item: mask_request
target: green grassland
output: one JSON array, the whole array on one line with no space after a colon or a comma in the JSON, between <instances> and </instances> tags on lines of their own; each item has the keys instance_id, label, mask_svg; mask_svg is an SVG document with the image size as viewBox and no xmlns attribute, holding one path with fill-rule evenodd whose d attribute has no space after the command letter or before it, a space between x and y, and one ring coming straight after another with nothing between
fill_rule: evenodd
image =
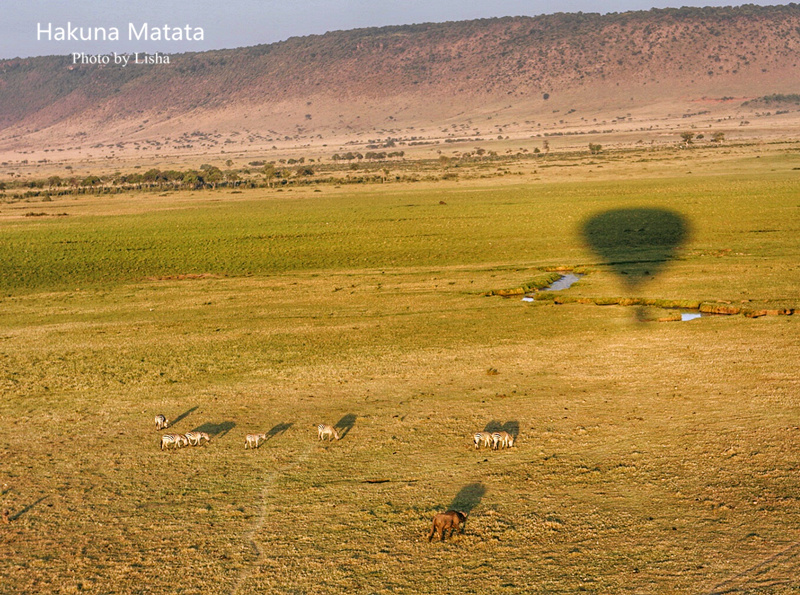
<instances>
[{"instance_id":1,"label":"green grassland","mask_svg":"<svg viewBox=\"0 0 800 595\"><path fill-rule=\"evenodd\" d=\"M420 593L792 593L800 589L800 432L800 316L714 316L688 322L641 322L661 317L660 308L641 316L637 308L485 296L492 290L521 287L562 266L588 273L564 295L591 298L633 297L739 303L769 308L800 308L800 178L793 153L741 155L723 167L684 157L694 175L673 173L674 159L626 165L625 175L540 180L531 173L507 180L311 189L125 195L0 205L0 491L13 522L0 527L0 591L16 593ZM660 209L679 214L687 229L685 240L634 284L625 280L626 265L605 263L581 232L587 220L615 209ZM174 432L204 429L213 436L209 446L162 452L152 418L158 412L175 421ZM443 544L425 540L432 515L451 506L471 511L464 533ZM495 452L472 448L471 434L488 427L519 428L516 447ZM340 442L318 443L315 425L338 422L349 428ZM245 433L270 433L261 449L244 450ZM628 253L631 268L653 255L637 247Z\"/></svg>"}]
</instances>

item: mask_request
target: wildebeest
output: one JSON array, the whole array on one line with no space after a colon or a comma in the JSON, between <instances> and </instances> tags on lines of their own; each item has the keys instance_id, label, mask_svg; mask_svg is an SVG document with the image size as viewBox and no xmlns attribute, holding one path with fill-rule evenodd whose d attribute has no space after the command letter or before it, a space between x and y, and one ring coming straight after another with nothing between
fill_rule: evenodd
<instances>
[{"instance_id":1,"label":"wildebeest","mask_svg":"<svg viewBox=\"0 0 800 595\"><path fill-rule=\"evenodd\" d=\"M443 513L438 513L433 517L432 526L427 540L431 541L435 533L438 533L440 541L445 541L447 531L450 530L451 537L456 530L460 527L460 531L463 535L464 529L464 524L467 518L467 514L461 511L455 510L449 510Z\"/></svg>"}]
</instances>

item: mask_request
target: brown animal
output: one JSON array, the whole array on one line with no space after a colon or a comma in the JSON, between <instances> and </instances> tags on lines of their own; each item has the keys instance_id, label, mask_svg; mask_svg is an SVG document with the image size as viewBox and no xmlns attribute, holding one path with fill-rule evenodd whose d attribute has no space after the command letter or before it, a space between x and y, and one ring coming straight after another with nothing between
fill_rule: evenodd
<instances>
[{"instance_id":1,"label":"brown animal","mask_svg":"<svg viewBox=\"0 0 800 595\"><path fill-rule=\"evenodd\" d=\"M433 518L432 526L427 540L431 541L435 533L439 534L440 541L445 541L447 530L451 531L450 535L452 536L454 532L460 528L462 535L464 531L464 524L467 518L467 514L456 510L449 510L443 513L437 513Z\"/></svg>"},{"instance_id":2,"label":"brown animal","mask_svg":"<svg viewBox=\"0 0 800 595\"><path fill-rule=\"evenodd\" d=\"M3 522L6 524L10 523L10 511L7 509L5 509L2 514Z\"/></svg>"}]
</instances>

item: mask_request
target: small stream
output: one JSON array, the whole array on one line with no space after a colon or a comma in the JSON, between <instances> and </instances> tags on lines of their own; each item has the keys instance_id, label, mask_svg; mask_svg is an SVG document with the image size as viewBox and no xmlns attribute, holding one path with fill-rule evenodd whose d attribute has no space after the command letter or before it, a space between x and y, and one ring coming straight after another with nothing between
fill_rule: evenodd
<instances>
[{"instance_id":1,"label":"small stream","mask_svg":"<svg viewBox=\"0 0 800 595\"><path fill-rule=\"evenodd\" d=\"M541 289L540 291L559 291L568 289L583 276L582 274L568 273L563 275L557 280L550 285ZM689 311L690 312L681 312L681 321L689 321L699 319L704 316L702 313ZM535 302L535 297L527 295L522 298L522 301L529 302Z\"/></svg>"},{"instance_id":2,"label":"small stream","mask_svg":"<svg viewBox=\"0 0 800 595\"><path fill-rule=\"evenodd\" d=\"M548 286L541 289L538 291L559 291L567 289L580 279L584 275L571 273L564 274L566 275L561 275L559 279L555 281ZM527 295L522 298L522 301L529 302L535 301L535 296Z\"/></svg>"},{"instance_id":3,"label":"small stream","mask_svg":"<svg viewBox=\"0 0 800 595\"><path fill-rule=\"evenodd\" d=\"M562 276L557 280L547 287L543 288L542 291L558 291L567 289L580 279L583 275L579 274L569 273Z\"/></svg>"}]
</instances>

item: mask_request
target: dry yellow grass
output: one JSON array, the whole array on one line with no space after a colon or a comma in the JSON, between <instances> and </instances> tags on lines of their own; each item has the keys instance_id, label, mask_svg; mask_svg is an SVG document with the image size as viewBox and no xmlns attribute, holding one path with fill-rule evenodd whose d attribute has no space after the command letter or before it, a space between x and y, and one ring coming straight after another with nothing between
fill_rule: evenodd
<instances>
[{"instance_id":1,"label":"dry yellow grass","mask_svg":"<svg viewBox=\"0 0 800 595\"><path fill-rule=\"evenodd\" d=\"M248 276L91 281L80 289L51 283L28 291L8 288L0 303L1 507L11 510L9 525L0 525L0 580L8 592L356 593L649 593L796 592L800 585L800 508L796 494L800 447L798 316L712 317L685 323L639 323L630 307L535 303L481 295L490 289L519 286L552 264L583 264L595 257L550 201L557 196L575 217L630 203L659 189L693 222L693 234L676 260L640 289L643 296L729 300L781 301L797 284L797 236L785 215L795 205L789 171L765 172L754 158L753 169L732 177L700 176L685 193L674 179L527 186L431 186L398 198L391 189L342 190L336 197L317 197L324 209L305 211L303 199L282 201L267 218L252 195L212 204L204 198L177 218L145 216L158 202L133 198L133 213L95 199L76 201L73 240L94 232L94 226L117 225L122 246L147 233L169 254L160 226L172 220L246 226L260 220L285 224L288 216L359 221L349 239L367 253L381 245L384 218L417 218L449 250L431 256L429 239L402 235L403 250L415 263L373 267L347 261L338 238L286 240L295 251L317 241L337 266ZM207 430L213 437L208 446L161 452L152 418L157 412L177 421L169 431ZM442 544L425 540L432 515L451 507L470 508L465 534ZM618 296L624 285L597 261L569 295ZM495 452L473 449L472 433L500 426L520 428L516 447ZM318 442L316 423L350 427L339 442ZM30 237L45 241L61 222L21 222ZM516 224L532 211L543 213L530 235L513 244ZM256 431L271 436L258 450L244 450L244 435ZM486 251L499 234L507 247ZM498 229L480 226L493 212ZM528 247L523 259L512 257L517 246ZM426 196L432 207L408 207ZM775 234L753 233L774 222ZM467 239L461 215L471 217Z\"/></svg>"}]
</instances>

